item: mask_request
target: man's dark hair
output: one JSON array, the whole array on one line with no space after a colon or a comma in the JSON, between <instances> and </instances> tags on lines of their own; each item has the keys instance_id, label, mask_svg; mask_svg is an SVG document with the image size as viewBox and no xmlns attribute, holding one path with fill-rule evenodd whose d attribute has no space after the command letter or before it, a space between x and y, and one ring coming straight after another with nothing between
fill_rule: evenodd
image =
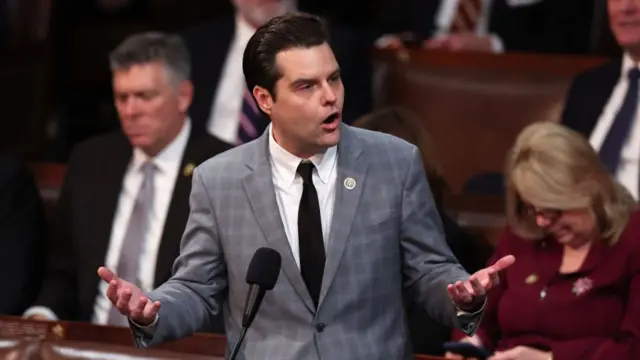
<instances>
[{"instance_id":1,"label":"man's dark hair","mask_svg":"<svg viewBox=\"0 0 640 360\"><path fill-rule=\"evenodd\" d=\"M243 70L247 86L251 92L256 85L266 89L275 98L275 84L283 76L276 64L276 55L280 52L295 48L308 48L321 45L329 42L329 35L325 21L317 16L305 13L289 13L281 16L275 17L259 28L250 39L245 49L243 59Z\"/></svg>"},{"instance_id":2,"label":"man's dark hair","mask_svg":"<svg viewBox=\"0 0 640 360\"><path fill-rule=\"evenodd\" d=\"M134 65L146 64L157 61L162 62L168 71L172 81L179 82L190 79L191 66L189 53L184 43L180 37L176 35L172 35L159 32L145 32L132 35L127 38L114 50L110 53L110 66L112 71L123 69L127 69Z\"/></svg>"}]
</instances>

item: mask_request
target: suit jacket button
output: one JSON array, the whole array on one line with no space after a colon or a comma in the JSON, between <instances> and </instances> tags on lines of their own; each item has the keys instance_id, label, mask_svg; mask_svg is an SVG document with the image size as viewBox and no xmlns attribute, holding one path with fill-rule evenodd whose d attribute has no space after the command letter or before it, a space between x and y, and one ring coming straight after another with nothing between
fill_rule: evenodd
<instances>
[{"instance_id":1,"label":"suit jacket button","mask_svg":"<svg viewBox=\"0 0 640 360\"><path fill-rule=\"evenodd\" d=\"M322 333L324 330L326 326L327 325L321 322L316 324L316 328L317 332Z\"/></svg>"}]
</instances>

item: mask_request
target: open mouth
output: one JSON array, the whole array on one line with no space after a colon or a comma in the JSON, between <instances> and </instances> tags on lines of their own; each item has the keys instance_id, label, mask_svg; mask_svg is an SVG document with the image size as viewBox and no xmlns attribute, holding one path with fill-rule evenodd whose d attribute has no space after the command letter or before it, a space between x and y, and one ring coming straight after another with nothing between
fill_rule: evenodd
<instances>
[{"instance_id":1,"label":"open mouth","mask_svg":"<svg viewBox=\"0 0 640 360\"><path fill-rule=\"evenodd\" d=\"M338 113L334 113L330 115L323 121L323 124L331 124L339 118L339 114Z\"/></svg>"}]
</instances>

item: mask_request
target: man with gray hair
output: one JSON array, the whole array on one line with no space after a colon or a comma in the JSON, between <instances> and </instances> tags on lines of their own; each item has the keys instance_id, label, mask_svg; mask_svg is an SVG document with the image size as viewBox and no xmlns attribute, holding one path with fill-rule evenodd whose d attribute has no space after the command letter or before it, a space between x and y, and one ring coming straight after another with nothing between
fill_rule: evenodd
<instances>
[{"instance_id":1,"label":"man with gray hair","mask_svg":"<svg viewBox=\"0 0 640 360\"><path fill-rule=\"evenodd\" d=\"M192 97L189 54L180 37L158 33L141 33L127 38L111 53L110 62L113 78L114 103L120 119L122 131L99 136L77 146L71 157L65 182L57 208L57 227L49 255L46 278L36 303L25 312L25 316L38 319L89 321L98 324L127 325L127 319L114 310L105 295L106 288L95 275L95 269L105 262L116 268L130 281L150 291L170 277L172 264L178 253L180 240L188 217L192 170L203 161L230 148L227 144L211 136L194 131L187 113ZM210 331L223 332L222 323L214 321Z\"/></svg>"}]
</instances>

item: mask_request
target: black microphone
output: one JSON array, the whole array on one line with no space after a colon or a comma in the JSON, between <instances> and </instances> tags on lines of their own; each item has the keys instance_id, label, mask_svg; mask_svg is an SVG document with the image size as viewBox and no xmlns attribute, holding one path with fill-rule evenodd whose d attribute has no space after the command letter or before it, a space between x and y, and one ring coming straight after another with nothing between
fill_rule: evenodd
<instances>
[{"instance_id":1,"label":"black microphone","mask_svg":"<svg viewBox=\"0 0 640 360\"><path fill-rule=\"evenodd\" d=\"M228 360L234 360L248 329L255 317L267 290L272 290L277 281L281 266L281 256L276 250L266 247L262 247L256 251L250 263L246 276L246 282L250 285L246 300L242 322L242 331L234 346Z\"/></svg>"}]
</instances>

